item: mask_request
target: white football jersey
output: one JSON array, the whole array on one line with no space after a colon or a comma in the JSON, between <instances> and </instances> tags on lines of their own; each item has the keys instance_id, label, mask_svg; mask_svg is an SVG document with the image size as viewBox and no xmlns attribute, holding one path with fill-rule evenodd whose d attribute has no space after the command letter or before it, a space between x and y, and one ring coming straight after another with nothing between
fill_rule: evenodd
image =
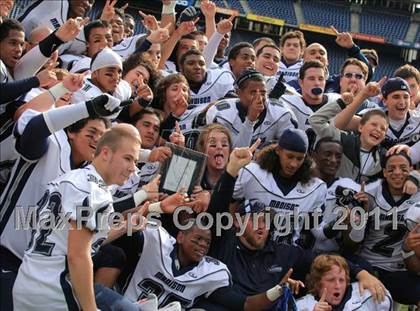
<instances>
[{"instance_id":1,"label":"white football jersey","mask_svg":"<svg viewBox=\"0 0 420 311\"><path fill-rule=\"evenodd\" d=\"M83 58L83 56L81 55L65 54L60 55L60 57L62 64L62 68L69 70L71 69L76 62ZM91 66L87 67L90 68L90 67Z\"/></svg>"},{"instance_id":2,"label":"white football jersey","mask_svg":"<svg viewBox=\"0 0 420 311\"><path fill-rule=\"evenodd\" d=\"M385 299L381 302L376 302L374 298L368 289L364 289L363 295L360 295L359 284L355 281L348 290L351 290L351 294L350 299L347 300L341 310L344 311L393 311L393 301L390 293L386 290ZM307 294L307 295L297 300L296 304L299 311L313 311L315 306L318 302L315 297L311 294Z\"/></svg>"},{"instance_id":3,"label":"white football jersey","mask_svg":"<svg viewBox=\"0 0 420 311\"><path fill-rule=\"evenodd\" d=\"M388 271L402 271L406 270L401 253L402 249L403 241L409 229L406 218L408 214L410 218L410 227L413 228L412 219L418 220L418 214L420 198L420 191L411 196L405 195L395 203L388 191L383 189L383 180L379 180L375 182L367 185L365 191L369 195L370 213L365 236L360 253L363 258L369 261L372 265Z\"/></svg>"},{"instance_id":4,"label":"white football jersey","mask_svg":"<svg viewBox=\"0 0 420 311\"><path fill-rule=\"evenodd\" d=\"M300 235L302 228L301 217L299 217L299 223L296 223L294 215L299 216L303 216L316 211L321 213L325 201L327 190L326 184L321 180L317 178L312 178L307 184L297 183L296 187L286 194L284 194L277 184L273 174L265 170L261 169L257 163L253 162L242 168L236 181L234 191L233 198L238 200L245 199L251 201L260 201L280 216L285 216L279 218L275 225L277 229L273 233L273 238L277 241L288 242L286 243L296 242Z\"/></svg>"},{"instance_id":5,"label":"white football jersey","mask_svg":"<svg viewBox=\"0 0 420 311\"><path fill-rule=\"evenodd\" d=\"M136 44L139 39L147 35L148 34L139 34L126 38L125 38L118 44L112 47L112 50L118 54L123 60L127 58L136 51Z\"/></svg>"},{"instance_id":6,"label":"white football jersey","mask_svg":"<svg viewBox=\"0 0 420 311\"><path fill-rule=\"evenodd\" d=\"M93 255L107 237L109 230L108 219L113 211L111 194L102 178L91 164L85 168L71 171L49 183L47 190L39 203L38 226L34 229L31 243L26 251L13 288L13 301L15 310L75 310L71 307L78 307L78 303L71 284L67 261L68 247L68 238L70 227L69 220L74 220L77 224L86 228L93 232L91 254ZM42 223L45 227L39 227Z\"/></svg>"},{"instance_id":7,"label":"white football jersey","mask_svg":"<svg viewBox=\"0 0 420 311\"><path fill-rule=\"evenodd\" d=\"M314 112L310 107L310 106L305 103L303 99L300 95L283 95L280 99L289 106L294 113L298 121L298 128L305 131L310 128L309 118ZM340 98L340 94L333 93L324 94L327 100L325 104L335 101Z\"/></svg>"},{"instance_id":8,"label":"white football jersey","mask_svg":"<svg viewBox=\"0 0 420 311\"><path fill-rule=\"evenodd\" d=\"M401 129L397 130L393 128L391 123L386 133L384 141L382 143L383 146L388 149L395 145L400 144L405 144L409 146L413 145L418 141L420 141L420 112L414 110L410 110L407 115L405 122Z\"/></svg>"},{"instance_id":9,"label":"white football jersey","mask_svg":"<svg viewBox=\"0 0 420 311\"><path fill-rule=\"evenodd\" d=\"M24 10L22 15L18 19L23 25L25 32L27 38L32 30L40 26L46 26L52 30L56 30L66 22L68 18L69 6L70 0L57 0L55 1L37 1L29 4ZM81 54L86 51L86 41L83 28L75 39L60 46L59 50L59 54L66 52L76 54L76 55Z\"/></svg>"},{"instance_id":10,"label":"white football jersey","mask_svg":"<svg viewBox=\"0 0 420 311\"><path fill-rule=\"evenodd\" d=\"M349 178L337 178L327 189L327 191L324 211L322 215L322 221L319 227L315 229L318 233L316 235L317 239L315 243L314 250L322 252L337 252L340 248L337 242L336 238L330 239L326 237L323 233L323 228L327 225L332 221L336 220L340 215L341 209L337 208L338 206L336 202L337 199L336 194L336 190L337 186L338 186L358 192L360 191L360 185L355 182ZM336 236L339 238L340 235Z\"/></svg>"},{"instance_id":11,"label":"white football jersey","mask_svg":"<svg viewBox=\"0 0 420 311\"><path fill-rule=\"evenodd\" d=\"M126 291L124 295L132 301L138 301L139 299L146 298L148 294L152 293L158 296L159 306L164 306L174 301L179 301L184 309L190 307L194 304L195 299L201 296L207 297L215 290L222 287L229 286L231 277L228 268L220 261L208 256L204 256L200 262L193 268L182 275L174 276L172 268L172 261L171 252L173 251L176 241L165 229L149 223L143 232L144 238L144 243L142 253Z\"/></svg>"},{"instance_id":12,"label":"white football jersey","mask_svg":"<svg viewBox=\"0 0 420 311\"><path fill-rule=\"evenodd\" d=\"M301 67L303 64L303 60L300 60L295 63L289 66L288 66L282 61L280 61L280 65L278 71L276 75L279 76L283 73L284 74L283 78L285 82L288 82L292 80L298 79L299 75L299 71Z\"/></svg>"},{"instance_id":13,"label":"white football jersey","mask_svg":"<svg viewBox=\"0 0 420 311\"><path fill-rule=\"evenodd\" d=\"M195 93L191 90L190 90L192 101L190 105L191 107L195 107L201 105L206 105L213 101L218 100L224 97L228 92L233 90L235 79L231 71L222 69L208 69L207 72L206 80L201 86L201 87L197 93Z\"/></svg>"},{"instance_id":14,"label":"white football jersey","mask_svg":"<svg viewBox=\"0 0 420 311\"><path fill-rule=\"evenodd\" d=\"M70 155L71 157L71 146L69 145L67 136L63 129L51 134L48 138L48 150L39 160L35 161L28 160L20 155L19 156L14 166L8 183L0 199L0 244L8 249L19 258L22 258L31 236L30 230L24 227L31 221L29 212L32 212L37 203L42 196L49 182L71 170ZM29 120L41 113L28 109L20 117L16 125L15 131L21 136Z\"/></svg>"},{"instance_id":15,"label":"white football jersey","mask_svg":"<svg viewBox=\"0 0 420 311\"><path fill-rule=\"evenodd\" d=\"M0 60L0 82L3 83L10 81L14 81L14 80L13 76L12 76L4 63Z\"/></svg>"},{"instance_id":16,"label":"white football jersey","mask_svg":"<svg viewBox=\"0 0 420 311\"><path fill-rule=\"evenodd\" d=\"M238 108L240 104L238 99L233 98L231 99L224 99L218 102L213 106L209 108L206 114L206 124L219 123L229 129L233 142L233 147L248 147L253 142L259 138L261 139L260 149L273 142L278 140L285 129L297 127L296 120L293 112L279 101L270 99L266 101L266 108L265 113L262 113L258 122L253 127L246 118L242 119Z\"/></svg>"}]
</instances>

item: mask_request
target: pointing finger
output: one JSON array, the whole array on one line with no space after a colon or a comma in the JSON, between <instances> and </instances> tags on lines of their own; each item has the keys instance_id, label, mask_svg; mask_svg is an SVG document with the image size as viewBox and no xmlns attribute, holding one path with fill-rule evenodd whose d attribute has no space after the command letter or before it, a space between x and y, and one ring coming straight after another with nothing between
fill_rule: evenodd
<instances>
[{"instance_id":1,"label":"pointing finger","mask_svg":"<svg viewBox=\"0 0 420 311\"><path fill-rule=\"evenodd\" d=\"M148 16L140 10L138 12L141 16L142 17L144 18Z\"/></svg>"},{"instance_id":2,"label":"pointing finger","mask_svg":"<svg viewBox=\"0 0 420 311\"><path fill-rule=\"evenodd\" d=\"M194 26L200 19L200 17L197 17L193 22Z\"/></svg>"},{"instance_id":3,"label":"pointing finger","mask_svg":"<svg viewBox=\"0 0 420 311\"><path fill-rule=\"evenodd\" d=\"M360 192L364 193L365 191L365 181L362 181L361 186Z\"/></svg>"},{"instance_id":4,"label":"pointing finger","mask_svg":"<svg viewBox=\"0 0 420 311\"><path fill-rule=\"evenodd\" d=\"M322 291L322 292L319 302L325 302L326 300L327 293L327 289L325 287Z\"/></svg>"},{"instance_id":5,"label":"pointing finger","mask_svg":"<svg viewBox=\"0 0 420 311\"><path fill-rule=\"evenodd\" d=\"M175 126L176 131L177 133L181 133L181 131L180 126L178 121L176 121Z\"/></svg>"},{"instance_id":6,"label":"pointing finger","mask_svg":"<svg viewBox=\"0 0 420 311\"><path fill-rule=\"evenodd\" d=\"M379 86L382 87L387 79L387 76L385 76L381 78L378 82Z\"/></svg>"},{"instance_id":7,"label":"pointing finger","mask_svg":"<svg viewBox=\"0 0 420 311\"><path fill-rule=\"evenodd\" d=\"M332 24L330 27L335 34L338 35L339 33L339 32Z\"/></svg>"},{"instance_id":8,"label":"pointing finger","mask_svg":"<svg viewBox=\"0 0 420 311\"><path fill-rule=\"evenodd\" d=\"M233 22L233 21L236 16L236 14L235 16L234 14L230 16L227 20L231 22Z\"/></svg>"},{"instance_id":9,"label":"pointing finger","mask_svg":"<svg viewBox=\"0 0 420 311\"><path fill-rule=\"evenodd\" d=\"M283 277L280 283L283 284L287 282L291 275L293 271L293 270L291 267Z\"/></svg>"},{"instance_id":10,"label":"pointing finger","mask_svg":"<svg viewBox=\"0 0 420 311\"><path fill-rule=\"evenodd\" d=\"M124 11L127 7L128 7L129 3L127 3L120 8L120 9Z\"/></svg>"},{"instance_id":11,"label":"pointing finger","mask_svg":"<svg viewBox=\"0 0 420 311\"><path fill-rule=\"evenodd\" d=\"M259 137L250 148L249 146L249 151L253 154L258 147L261 143L261 139Z\"/></svg>"}]
</instances>

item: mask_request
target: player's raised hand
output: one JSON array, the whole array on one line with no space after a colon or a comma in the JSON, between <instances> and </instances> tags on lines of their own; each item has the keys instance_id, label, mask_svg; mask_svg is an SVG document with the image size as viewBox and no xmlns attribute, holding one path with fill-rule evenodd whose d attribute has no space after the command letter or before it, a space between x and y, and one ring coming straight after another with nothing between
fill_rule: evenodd
<instances>
[{"instance_id":1,"label":"player's raised hand","mask_svg":"<svg viewBox=\"0 0 420 311\"><path fill-rule=\"evenodd\" d=\"M152 181L142 187L143 190L147 192L149 201L154 202L158 201L159 197L159 187L161 175L159 173Z\"/></svg>"},{"instance_id":2,"label":"player's raised hand","mask_svg":"<svg viewBox=\"0 0 420 311\"><path fill-rule=\"evenodd\" d=\"M376 96L380 94L381 93L381 89L388 77L384 76L377 82L370 82L362 89L362 93L365 98Z\"/></svg>"},{"instance_id":3,"label":"player's raised hand","mask_svg":"<svg viewBox=\"0 0 420 311\"><path fill-rule=\"evenodd\" d=\"M176 145L183 147L185 146L185 136L183 135L178 121L176 121L175 124L175 131L171 133L171 134L169 137L170 142Z\"/></svg>"},{"instance_id":4,"label":"player's raised hand","mask_svg":"<svg viewBox=\"0 0 420 311\"><path fill-rule=\"evenodd\" d=\"M353 102L354 98L356 95L358 88L358 86L354 84L352 84L349 91L348 92L344 92L341 96L341 98L347 106Z\"/></svg>"},{"instance_id":5,"label":"player's raised hand","mask_svg":"<svg viewBox=\"0 0 420 311\"><path fill-rule=\"evenodd\" d=\"M198 22L199 18L198 16L195 21L188 21L182 22L176 30L179 36L183 36L188 34L196 30L196 28L195 24Z\"/></svg>"},{"instance_id":6,"label":"player's raised hand","mask_svg":"<svg viewBox=\"0 0 420 311\"><path fill-rule=\"evenodd\" d=\"M331 26L331 28L335 34L336 36L336 40L335 40L338 45L344 48L349 49L353 47L354 43L354 42L350 33L348 32L344 32L340 33L334 26Z\"/></svg>"},{"instance_id":7,"label":"player's raised hand","mask_svg":"<svg viewBox=\"0 0 420 311\"><path fill-rule=\"evenodd\" d=\"M90 70L80 74L70 74L64 77L63 82L64 87L65 87L71 92L75 92L79 90L83 87L84 83L84 79L90 74Z\"/></svg>"},{"instance_id":8,"label":"player's raised hand","mask_svg":"<svg viewBox=\"0 0 420 311\"><path fill-rule=\"evenodd\" d=\"M110 22L115 15L115 6L118 0L106 0L100 19L101 20L107 21Z\"/></svg>"},{"instance_id":9,"label":"player's raised hand","mask_svg":"<svg viewBox=\"0 0 420 311\"><path fill-rule=\"evenodd\" d=\"M159 28L159 24L157 20L154 15L148 14L150 15L143 13L140 9L138 12L141 17L143 18L142 22L143 24L148 30L153 31L157 30Z\"/></svg>"},{"instance_id":10,"label":"player's raised hand","mask_svg":"<svg viewBox=\"0 0 420 311\"><path fill-rule=\"evenodd\" d=\"M404 245L403 249L407 251L412 251L413 249L415 253L418 258L420 258L420 224L416 224L414 227L408 234L404 241Z\"/></svg>"},{"instance_id":11,"label":"player's raised hand","mask_svg":"<svg viewBox=\"0 0 420 311\"><path fill-rule=\"evenodd\" d=\"M247 118L252 122L256 121L261 113L264 111L265 107L265 97L259 92L257 92L252 98L251 104L248 108Z\"/></svg>"},{"instance_id":12,"label":"player's raised hand","mask_svg":"<svg viewBox=\"0 0 420 311\"><path fill-rule=\"evenodd\" d=\"M108 94L102 94L86 102L86 106L89 116L94 117L103 117L110 116L120 111L120 107L121 101L118 99Z\"/></svg>"},{"instance_id":13,"label":"player's raised hand","mask_svg":"<svg viewBox=\"0 0 420 311\"><path fill-rule=\"evenodd\" d=\"M36 76L38 78L40 86L42 87L46 87L51 86L57 82L57 78L56 74L53 70L57 65L57 63L52 63L48 65L47 64L46 68L39 72Z\"/></svg>"},{"instance_id":14,"label":"player's raised hand","mask_svg":"<svg viewBox=\"0 0 420 311\"><path fill-rule=\"evenodd\" d=\"M354 194L353 198L362 203L362 205L363 209L367 212L369 208L368 204L369 202L369 198L366 192L365 191L365 183L366 182L362 181L360 191Z\"/></svg>"},{"instance_id":15,"label":"player's raised hand","mask_svg":"<svg viewBox=\"0 0 420 311\"><path fill-rule=\"evenodd\" d=\"M137 80L137 96L142 99L148 102L152 101L153 99L153 93L149 86L145 83L144 84L144 79L142 75L141 74Z\"/></svg>"},{"instance_id":16,"label":"player's raised hand","mask_svg":"<svg viewBox=\"0 0 420 311\"><path fill-rule=\"evenodd\" d=\"M80 17L76 17L78 18L71 18L66 21L57 31L55 34L61 41L66 42L70 41L76 38L80 32L83 26L87 24L89 22L89 18L84 19Z\"/></svg>"},{"instance_id":17,"label":"player's raised hand","mask_svg":"<svg viewBox=\"0 0 420 311\"><path fill-rule=\"evenodd\" d=\"M163 147L158 147L153 149L150 154L148 160L150 162L158 162L162 163L166 161L167 159L171 157L172 153L170 148L169 147L161 146Z\"/></svg>"},{"instance_id":18,"label":"player's raised hand","mask_svg":"<svg viewBox=\"0 0 420 311\"><path fill-rule=\"evenodd\" d=\"M326 300L327 296L328 293L326 288L325 287L322 291L320 299L316 304L313 310L314 311L331 311L332 309L332 308L328 303Z\"/></svg>"},{"instance_id":19,"label":"player's raised hand","mask_svg":"<svg viewBox=\"0 0 420 311\"><path fill-rule=\"evenodd\" d=\"M185 94L181 88L179 88L178 92L172 104L169 105L169 109L172 114L176 117L180 117L184 114L188 107L188 102L187 98Z\"/></svg>"},{"instance_id":20,"label":"player's raised hand","mask_svg":"<svg viewBox=\"0 0 420 311\"><path fill-rule=\"evenodd\" d=\"M131 229L131 233L134 232L142 231L146 228L147 222L147 218L143 216L146 215L151 202L147 201L139 207L138 208L137 212L133 213L130 218L131 219L127 219L127 221L131 221L131 226L127 226Z\"/></svg>"},{"instance_id":21,"label":"player's raised hand","mask_svg":"<svg viewBox=\"0 0 420 311\"><path fill-rule=\"evenodd\" d=\"M287 275L284 275L280 282L280 285L286 284L287 283L293 295L294 294L299 294L300 289L301 287L303 288L305 287L304 283L298 280L291 279L290 277L293 272L293 270L291 267L286 274Z\"/></svg>"},{"instance_id":22,"label":"player's raised hand","mask_svg":"<svg viewBox=\"0 0 420 311\"><path fill-rule=\"evenodd\" d=\"M13 7L13 0L3 0L1 1L0 2L0 22L2 17L6 17L8 16L10 12Z\"/></svg>"},{"instance_id":23,"label":"player's raised hand","mask_svg":"<svg viewBox=\"0 0 420 311\"><path fill-rule=\"evenodd\" d=\"M227 19L223 19L218 22L216 26L217 32L224 35L225 34L229 33L232 30L233 26L233 19L238 15L233 14Z\"/></svg>"},{"instance_id":24,"label":"player's raised hand","mask_svg":"<svg viewBox=\"0 0 420 311\"><path fill-rule=\"evenodd\" d=\"M232 177L236 177L238 174L240 169L250 163L253 157L253 155L255 151L261 143L261 139L258 138L254 144L252 146L248 147L236 148L231 152L228 163L226 169L226 170Z\"/></svg>"},{"instance_id":25,"label":"player's raised hand","mask_svg":"<svg viewBox=\"0 0 420 311\"><path fill-rule=\"evenodd\" d=\"M206 0L202 1L201 0L200 8L201 12L202 12L206 19L209 18L214 18L216 14L216 6L214 2Z\"/></svg>"},{"instance_id":26,"label":"player's raised hand","mask_svg":"<svg viewBox=\"0 0 420 311\"><path fill-rule=\"evenodd\" d=\"M171 28L172 23L170 23L165 26L166 27L161 28L159 27L151 32L149 36L146 38L152 43L162 43L168 40L170 36L169 32L170 26Z\"/></svg>"}]
</instances>

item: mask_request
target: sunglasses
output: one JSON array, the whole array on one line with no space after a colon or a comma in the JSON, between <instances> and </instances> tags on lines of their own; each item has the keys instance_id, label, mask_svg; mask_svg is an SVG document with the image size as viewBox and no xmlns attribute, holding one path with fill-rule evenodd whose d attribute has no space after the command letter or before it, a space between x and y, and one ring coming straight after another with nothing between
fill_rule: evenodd
<instances>
[{"instance_id":1,"label":"sunglasses","mask_svg":"<svg viewBox=\"0 0 420 311\"><path fill-rule=\"evenodd\" d=\"M348 72L343 74L344 77L350 79L354 77L358 80L362 80L364 77L364 75L359 73L354 73Z\"/></svg>"}]
</instances>

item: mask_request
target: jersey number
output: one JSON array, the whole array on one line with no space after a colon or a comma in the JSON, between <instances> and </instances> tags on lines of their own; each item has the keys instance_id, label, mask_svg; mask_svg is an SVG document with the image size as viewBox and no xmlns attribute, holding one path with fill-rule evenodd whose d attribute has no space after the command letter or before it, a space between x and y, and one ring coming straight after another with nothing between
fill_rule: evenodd
<instances>
[{"instance_id":1,"label":"jersey number","mask_svg":"<svg viewBox=\"0 0 420 311\"><path fill-rule=\"evenodd\" d=\"M387 237L377 243L372 247L372 251L386 257L392 257L394 251L394 247L390 246L394 244L402 241L406 233L406 228L404 225L400 224L397 225L397 229L393 231L393 224L391 223L387 225L386 225L384 229L384 233Z\"/></svg>"},{"instance_id":2,"label":"jersey number","mask_svg":"<svg viewBox=\"0 0 420 311\"><path fill-rule=\"evenodd\" d=\"M47 237L51 234L53 228L57 223L58 216L61 211L61 194L58 192L53 192L49 197L45 197L49 194L47 192L39 203L39 207L38 211L42 214L38 215L43 219L43 215L46 215L46 221L41 222L44 229L40 228L38 236L35 234L39 231L34 229L33 236L33 241L34 245L33 249L33 253L41 254L47 256L51 256L52 251L56 243L46 242ZM47 208L45 206L48 204ZM48 229L44 228L48 227Z\"/></svg>"},{"instance_id":3,"label":"jersey number","mask_svg":"<svg viewBox=\"0 0 420 311\"><path fill-rule=\"evenodd\" d=\"M146 298L150 294L155 294L159 301L161 296L165 293L164 287L159 283L151 279L147 278L140 282L137 286L143 292L139 295L138 300ZM187 307L191 301L184 298L173 293L169 293L161 303L159 303L159 306L165 306L170 303L176 301L180 302L183 307Z\"/></svg>"}]
</instances>

